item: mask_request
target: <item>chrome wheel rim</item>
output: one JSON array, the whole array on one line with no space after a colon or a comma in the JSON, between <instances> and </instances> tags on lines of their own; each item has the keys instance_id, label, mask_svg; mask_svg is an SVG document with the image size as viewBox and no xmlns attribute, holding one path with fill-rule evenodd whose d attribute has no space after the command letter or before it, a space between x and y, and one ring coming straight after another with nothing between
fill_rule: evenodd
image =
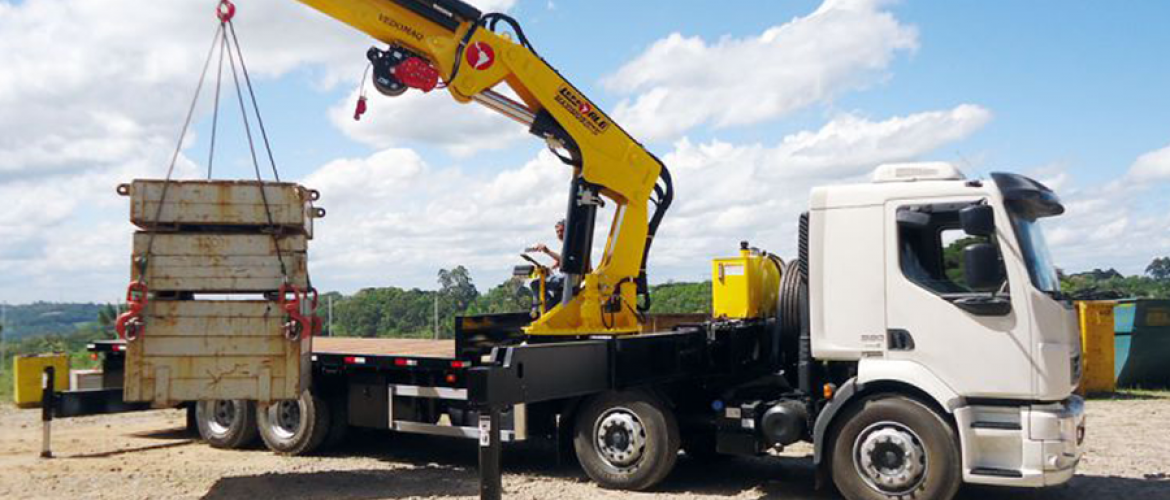
<instances>
[{"instance_id":1,"label":"chrome wheel rim","mask_svg":"<svg viewBox=\"0 0 1170 500\"><path fill-rule=\"evenodd\" d=\"M276 436L282 439L292 439L300 429L302 409L299 400L292 400L290 401L283 401L270 405L267 409L268 418L271 423L271 429Z\"/></svg>"},{"instance_id":2,"label":"chrome wheel rim","mask_svg":"<svg viewBox=\"0 0 1170 500\"><path fill-rule=\"evenodd\" d=\"M855 440L853 451L854 460L858 473L865 481L870 488L887 495L900 495L909 493L921 486L926 477L927 467L927 453L920 437L912 430L902 424L890 421L883 421L871 425L861 432Z\"/></svg>"},{"instance_id":3,"label":"chrome wheel rim","mask_svg":"<svg viewBox=\"0 0 1170 500\"><path fill-rule=\"evenodd\" d=\"M611 467L620 471L630 469L636 466L644 455L646 440L646 432L643 424L636 414L625 408L613 408L608 410L598 419L594 429L595 441L597 452L600 458Z\"/></svg>"},{"instance_id":4,"label":"chrome wheel rim","mask_svg":"<svg viewBox=\"0 0 1170 500\"><path fill-rule=\"evenodd\" d=\"M209 429L216 435L224 435L229 432L233 423L236 418L237 411L235 401L231 400L217 400L212 403L212 408L211 417L208 422Z\"/></svg>"}]
</instances>

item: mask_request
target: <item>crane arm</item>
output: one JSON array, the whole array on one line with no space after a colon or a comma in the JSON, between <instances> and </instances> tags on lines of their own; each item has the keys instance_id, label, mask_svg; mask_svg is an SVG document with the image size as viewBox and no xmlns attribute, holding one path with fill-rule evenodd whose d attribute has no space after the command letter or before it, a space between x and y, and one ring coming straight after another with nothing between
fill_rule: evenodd
<instances>
[{"instance_id":1,"label":"crane arm","mask_svg":"<svg viewBox=\"0 0 1170 500\"><path fill-rule=\"evenodd\" d=\"M443 87L456 101L480 103L528 127L531 133L546 140L557 155L574 169L568 199L562 269L566 276L561 302L528 326L529 335L579 335L591 333L632 333L640 331L639 295L648 301L645 266L653 236L674 195L668 169L536 53L516 20L503 14L486 14L459 0L299 0L389 45L385 51L374 47L367 55L373 65L375 86L384 94L396 96L412 88L426 92ZM595 268L590 263L596 213L604 199L616 205L605 248ZM519 102L495 90L500 83L511 87ZM507 25L515 36L495 30L501 22Z\"/></svg>"}]
</instances>

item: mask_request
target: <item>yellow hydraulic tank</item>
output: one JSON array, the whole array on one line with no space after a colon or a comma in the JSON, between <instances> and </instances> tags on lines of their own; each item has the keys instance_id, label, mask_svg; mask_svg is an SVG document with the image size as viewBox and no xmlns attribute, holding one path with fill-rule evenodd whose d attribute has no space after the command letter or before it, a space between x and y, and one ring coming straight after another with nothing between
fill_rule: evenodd
<instances>
[{"instance_id":1,"label":"yellow hydraulic tank","mask_svg":"<svg viewBox=\"0 0 1170 500\"><path fill-rule=\"evenodd\" d=\"M1082 342L1082 362L1083 370L1078 392L1084 394L1102 392L1114 392L1116 385L1114 368L1115 356L1114 333L1114 308L1117 302L1109 301L1079 301L1076 303Z\"/></svg>"},{"instance_id":2,"label":"yellow hydraulic tank","mask_svg":"<svg viewBox=\"0 0 1170 500\"><path fill-rule=\"evenodd\" d=\"M51 366L55 368L54 387L56 391L64 391L69 389L69 357L65 354L52 354L25 356L17 356L13 358L14 374L14 403L19 407L25 408L39 406L42 398L42 375L45 368Z\"/></svg>"},{"instance_id":3,"label":"yellow hydraulic tank","mask_svg":"<svg viewBox=\"0 0 1170 500\"><path fill-rule=\"evenodd\" d=\"M765 253L757 249L752 249L745 243L741 243L740 257L714 259L712 263L712 295L713 317L733 319L763 318L773 316L776 312L781 274L778 257L775 261Z\"/></svg>"}]
</instances>

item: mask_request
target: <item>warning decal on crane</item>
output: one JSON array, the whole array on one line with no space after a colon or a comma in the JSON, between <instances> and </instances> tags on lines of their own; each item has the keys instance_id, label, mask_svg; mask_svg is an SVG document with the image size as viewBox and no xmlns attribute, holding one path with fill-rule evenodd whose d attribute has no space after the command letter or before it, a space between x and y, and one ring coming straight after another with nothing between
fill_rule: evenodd
<instances>
[{"instance_id":1,"label":"warning decal on crane","mask_svg":"<svg viewBox=\"0 0 1170 500\"><path fill-rule=\"evenodd\" d=\"M470 46L466 51L466 60L475 70L487 70L493 65L495 58L494 51L490 45L482 41L477 41Z\"/></svg>"},{"instance_id":2,"label":"warning decal on crane","mask_svg":"<svg viewBox=\"0 0 1170 500\"><path fill-rule=\"evenodd\" d=\"M554 99L573 115L581 124L593 134L599 134L608 129L609 123L605 116L596 110L596 108L583 97L574 90L566 86L562 86Z\"/></svg>"}]
</instances>

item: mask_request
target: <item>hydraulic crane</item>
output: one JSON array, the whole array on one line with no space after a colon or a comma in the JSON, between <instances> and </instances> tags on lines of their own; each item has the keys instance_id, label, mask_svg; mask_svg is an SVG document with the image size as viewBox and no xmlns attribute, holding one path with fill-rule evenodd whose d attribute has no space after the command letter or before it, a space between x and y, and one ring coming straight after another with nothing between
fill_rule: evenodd
<instances>
[{"instance_id":1,"label":"hydraulic crane","mask_svg":"<svg viewBox=\"0 0 1170 500\"><path fill-rule=\"evenodd\" d=\"M386 96L397 96L411 89L427 92L442 87L457 101L479 103L528 127L530 133L544 139L555 154L574 170L569 193L561 268L565 276L560 301L526 328L529 335L626 334L640 332L643 311L650 306L645 267L652 240L674 196L669 170L535 52L517 21L502 13L485 14L460 0L299 0L389 45L386 49L371 48L366 55L372 65L374 86ZM597 211L607 200L616 206L606 245L594 268L591 257ZM504 82L519 98L519 102L496 90ZM503 22L512 32L496 31ZM365 103L359 102L359 114Z\"/></svg>"}]
</instances>

